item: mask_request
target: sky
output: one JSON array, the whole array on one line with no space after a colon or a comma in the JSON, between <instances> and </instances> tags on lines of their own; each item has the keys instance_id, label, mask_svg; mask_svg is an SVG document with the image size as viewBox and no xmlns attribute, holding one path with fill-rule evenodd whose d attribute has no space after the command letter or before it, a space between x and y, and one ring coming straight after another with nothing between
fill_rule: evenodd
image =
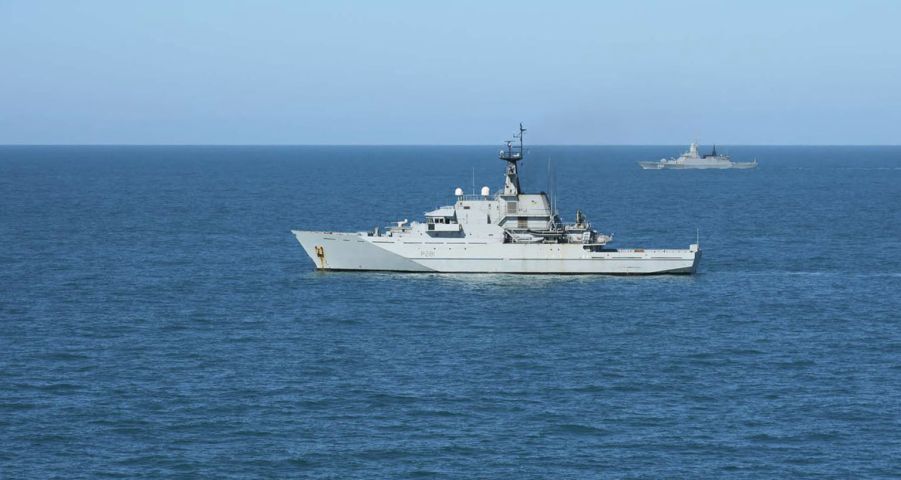
<instances>
[{"instance_id":1,"label":"sky","mask_svg":"<svg viewBox=\"0 0 901 480\"><path fill-rule=\"evenodd\" d=\"M0 144L498 144L524 122L532 144L686 144L692 141L722 144L901 144L901 1L694 1L320 1L118 1L0 0Z\"/></svg>"}]
</instances>

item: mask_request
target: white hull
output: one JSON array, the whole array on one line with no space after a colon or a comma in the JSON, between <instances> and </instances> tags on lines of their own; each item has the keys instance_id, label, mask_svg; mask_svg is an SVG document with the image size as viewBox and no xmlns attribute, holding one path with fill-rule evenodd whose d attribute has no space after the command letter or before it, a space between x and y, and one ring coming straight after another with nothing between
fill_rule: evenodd
<instances>
[{"instance_id":1,"label":"white hull","mask_svg":"<svg viewBox=\"0 0 901 480\"><path fill-rule=\"evenodd\" d=\"M363 233L348 233L301 231L293 230L294 235L319 270L356 270L412 272L474 273L643 275L656 274L693 274L702 254L695 244L688 249L643 249L588 251L578 244L558 243L521 244L476 242L460 240L440 241L406 241L396 238L381 236L371 237Z\"/></svg>"}]
</instances>

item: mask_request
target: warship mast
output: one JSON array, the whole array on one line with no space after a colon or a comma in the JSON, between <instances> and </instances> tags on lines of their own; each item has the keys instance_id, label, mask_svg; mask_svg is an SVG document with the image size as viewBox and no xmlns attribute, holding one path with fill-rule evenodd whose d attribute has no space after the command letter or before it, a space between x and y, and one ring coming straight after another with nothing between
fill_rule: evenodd
<instances>
[{"instance_id":1,"label":"warship mast","mask_svg":"<svg viewBox=\"0 0 901 480\"><path fill-rule=\"evenodd\" d=\"M523 135L526 130L520 122L519 129L519 133L514 135L514 139L506 142L507 150L501 150L499 153L499 158L507 162L504 191L503 196L517 196L521 193L521 189L518 174L517 163L523 159ZM514 141L519 139L519 145L514 145Z\"/></svg>"}]
</instances>

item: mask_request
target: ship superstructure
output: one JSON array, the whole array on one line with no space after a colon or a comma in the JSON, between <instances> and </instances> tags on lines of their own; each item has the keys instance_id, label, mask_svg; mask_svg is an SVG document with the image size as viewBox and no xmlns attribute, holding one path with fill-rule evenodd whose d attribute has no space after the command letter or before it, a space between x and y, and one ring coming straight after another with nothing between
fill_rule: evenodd
<instances>
[{"instance_id":1,"label":"ship superstructure","mask_svg":"<svg viewBox=\"0 0 901 480\"><path fill-rule=\"evenodd\" d=\"M757 163L756 159L751 162L735 162L727 155L721 154L717 154L715 144L710 154L699 154L697 143L692 143L687 151L677 158L664 159L654 162L647 161L638 163L642 169L648 169L652 170L663 169L748 169L757 167Z\"/></svg>"},{"instance_id":2,"label":"ship superstructure","mask_svg":"<svg viewBox=\"0 0 901 480\"><path fill-rule=\"evenodd\" d=\"M526 131L520 123L519 131L497 156L506 163L504 187L493 194L486 185L478 195L465 195L460 187L454 191L455 203L425 213L424 221L399 221L385 228L376 228L368 232L345 233L314 231L291 231L319 270L373 270L407 272L487 273L569 274L633 274L694 273L701 256L699 245L694 243L687 249L607 249L613 236L596 232L580 210L576 212L575 222L563 223L545 192L523 193L519 179L518 164L524 159L523 136Z\"/></svg>"}]
</instances>

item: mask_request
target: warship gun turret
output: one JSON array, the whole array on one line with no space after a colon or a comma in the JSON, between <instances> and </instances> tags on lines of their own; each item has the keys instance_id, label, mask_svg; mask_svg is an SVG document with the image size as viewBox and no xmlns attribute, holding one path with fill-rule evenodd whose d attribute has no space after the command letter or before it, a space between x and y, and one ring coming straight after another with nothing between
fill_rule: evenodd
<instances>
[{"instance_id":1,"label":"warship gun turret","mask_svg":"<svg viewBox=\"0 0 901 480\"><path fill-rule=\"evenodd\" d=\"M504 187L493 194L486 185L478 195L465 195L461 188L455 189L455 203L425 213L424 221L399 221L385 228L366 232L291 231L319 270L356 270L414 272L555 274L694 274L702 255L697 242L686 249L608 249L613 236L595 231L580 209L573 223L562 222L547 193L523 193L519 179L518 163L523 160L523 136L526 130L520 125L519 131L497 156L506 163Z\"/></svg>"}]
</instances>

